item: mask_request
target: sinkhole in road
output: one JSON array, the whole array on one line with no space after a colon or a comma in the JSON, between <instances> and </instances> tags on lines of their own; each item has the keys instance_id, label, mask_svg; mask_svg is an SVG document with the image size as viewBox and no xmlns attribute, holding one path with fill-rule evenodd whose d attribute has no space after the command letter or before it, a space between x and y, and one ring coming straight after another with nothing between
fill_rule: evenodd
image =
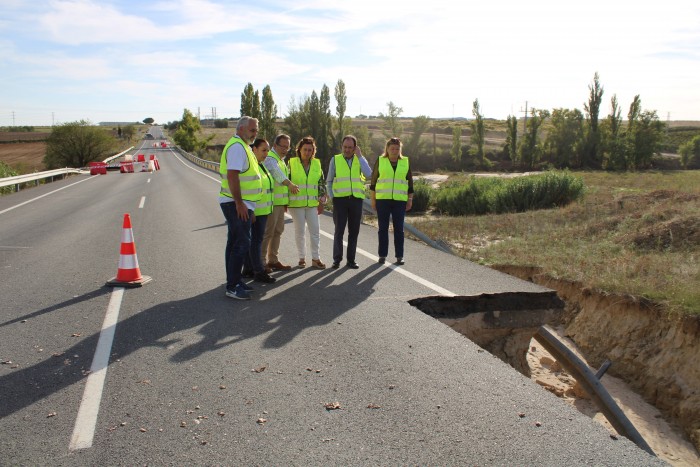
<instances>
[{"instance_id":1,"label":"sinkhole in road","mask_svg":"<svg viewBox=\"0 0 700 467\"><path fill-rule=\"evenodd\" d=\"M409 304L417 308L422 312L442 322L510 365L526 376L530 377L530 369L526 357L531 339L540 326L547 324L553 325L559 322L564 311L565 304L553 290L543 292L522 292L488 293L472 296L430 296L409 300Z\"/></svg>"}]
</instances>

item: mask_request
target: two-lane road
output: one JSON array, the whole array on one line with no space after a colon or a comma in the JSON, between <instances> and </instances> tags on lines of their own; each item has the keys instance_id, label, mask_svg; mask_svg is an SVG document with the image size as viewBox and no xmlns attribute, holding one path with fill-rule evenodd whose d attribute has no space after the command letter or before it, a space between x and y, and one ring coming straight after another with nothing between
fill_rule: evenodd
<instances>
[{"instance_id":1,"label":"two-lane road","mask_svg":"<svg viewBox=\"0 0 700 467\"><path fill-rule=\"evenodd\" d=\"M226 228L217 202L218 174L201 169L170 150L144 150L158 155L161 172L75 177L0 198L0 465L134 465L138 464L213 465L532 464L661 465L626 439L612 440L604 429L460 335L407 304L411 298L434 295L469 295L507 291L542 292L542 288L407 241L407 265L403 267L376 264L376 229L361 227L359 271L300 269L281 274L273 285L255 284L254 300L245 303L225 298L223 289ZM114 290L103 285L116 274L124 212L130 214L141 272L154 280L140 289ZM111 334L107 366L90 371L100 338ZM330 264L332 218L322 216L322 258ZM293 230L289 224L282 241L282 261L296 264ZM100 372L105 384L86 385L92 374ZM102 326L110 312L117 325ZM77 414L96 413L93 423Z\"/></svg>"}]
</instances>

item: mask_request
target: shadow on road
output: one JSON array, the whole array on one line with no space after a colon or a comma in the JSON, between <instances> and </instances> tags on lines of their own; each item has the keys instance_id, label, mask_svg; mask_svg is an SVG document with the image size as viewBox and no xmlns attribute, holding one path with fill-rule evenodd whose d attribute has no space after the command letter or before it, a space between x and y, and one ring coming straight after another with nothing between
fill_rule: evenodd
<instances>
[{"instance_id":1,"label":"shadow on road","mask_svg":"<svg viewBox=\"0 0 700 467\"><path fill-rule=\"evenodd\" d=\"M224 297L222 285L196 296L182 300L165 302L123 319L118 323L110 357L110 364L142 348L149 347L167 348L181 340L176 334L197 328L202 337L196 344L187 346L170 357L171 361L178 363L194 359L206 353L264 334L270 334L264 341L265 348L280 348L291 342L305 329L330 323L372 295L376 282L390 273L390 269L376 264L355 273L347 269L319 271L312 269L297 270L279 277L278 284L305 279L278 293L274 290L277 285L263 286L255 283L254 301L240 302ZM64 358L50 357L32 366L19 369L0 377L0 392L3 396L0 406L0 417L5 417L86 378L100 333L95 333L64 351L64 355L81 357L66 365ZM74 303L69 301L28 315L33 316ZM100 288L82 297L93 297L108 293L110 289ZM334 283L337 278L342 282Z\"/></svg>"}]
</instances>

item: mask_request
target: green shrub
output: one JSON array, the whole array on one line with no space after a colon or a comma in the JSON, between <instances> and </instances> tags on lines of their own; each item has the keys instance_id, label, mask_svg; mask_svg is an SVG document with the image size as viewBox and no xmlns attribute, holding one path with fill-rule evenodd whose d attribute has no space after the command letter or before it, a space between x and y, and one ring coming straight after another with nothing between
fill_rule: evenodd
<instances>
[{"instance_id":1,"label":"green shrub","mask_svg":"<svg viewBox=\"0 0 700 467\"><path fill-rule=\"evenodd\" d=\"M429 182L424 179L420 178L414 180L413 188L414 188L412 207L410 212L423 212L427 211L430 205L431 199L435 191L432 187Z\"/></svg>"},{"instance_id":2,"label":"green shrub","mask_svg":"<svg viewBox=\"0 0 700 467\"><path fill-rule=\"evenodd\" d=\"M519 177L511 179L495 178L479 178L472 176L466 184L448 186L436 193L435 198L436 209L442 213L456 216L490 214L495 214L552 208L565 205L580 198L584 192L583 180L579 177L575 177L567 172L548 172L538 175Z\"/></svg>"},{"instance_id":3,"label":"green shrub","mask_svg":"<svg viewBox=\"0 0 700 467\"><path fill-rule=\"evenodd\" d=\"M17 171L16 171L10 166L4 162L0 161L0 179L5 178L11 177L19 175ZM13 186L8 186L0 188L0 194L7 194L13 192L14 188Z\"/></svg>"},{"instance_id":4,"label":"green shrub","mask_svg":"<svg viewBox=\"0 0 700 467\"><path fill-rule=\"evenodd\" d=\"M467 183L452 183L447 185L436 193L435 198L435 206L438 211L445 214L458 216L463 215L484 214L489 212L488 192L492 191L494 186L500 183L500 179L494 178L484 178L472 176Z\"/></svg>"}]
</instances>

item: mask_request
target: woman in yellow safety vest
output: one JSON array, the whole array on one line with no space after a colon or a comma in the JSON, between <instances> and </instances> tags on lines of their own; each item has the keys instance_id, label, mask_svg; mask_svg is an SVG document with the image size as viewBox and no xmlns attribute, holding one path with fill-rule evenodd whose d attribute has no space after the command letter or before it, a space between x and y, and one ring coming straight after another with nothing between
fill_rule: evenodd
<instances>
[{"instance_id":1,"label":"woman in yellow safety vest","mask_svg":"<svg viewBox=\"0 0 700 467\"><path fill-rule=\"evenodd\" d=\"M412 206L413 190L413 179L408 157L401 155L402 144L399 138L391 138L386 142L385 151L377 160L373 169L370 190L372 207L376 210L378 219L378 249L379 263L384 263L388 254L389 235L388 234L390 217L392 221L394 235L394 246L396 257L396 264L404 265L404 224L405 212L410 210Z\"/></svg>"},{"instance_id":2,"label":"woman in yellow safety vest","mask_svg":"<svg viewBox=\"0 0 700 467\"><path fill-rule=\"evenodd\" d=\"M254 214L253 222L251 226L251 244L249 252L245 259L242 273L242 277L252 278L256 281L266 283L273 283L277 280L270 276L265 270L262 258L262 242L266 226L267 217L272 212L273 204L273 194L274 180L266 168L263 163L267 156L270 148L269 144L265 139L257 138L251 145L252 150L258 162L259 170L262 182L262 197L256 203Z\"/></svg>"},{"instance_id":3,"label":"woman in yellow safety vest","mask_svg":"<svg viewBox=\"0 0 700 467\"><path fill-rule=\"evenodd\" d=\"M299 268L306 267L306 247L305 230L308 225L311 246L312 266L322 270L327 266L320 260L320 232L319 215L323 212L323 208L326 201L326 190L324 176L319 159L315 159L316 147L314 139L309 136L301 139L296 146L296 157L290 158L289 162L291 182L299 187L299 192L295 194L289 193L289 200L288 211L293 219L296 244L299 256Z\"/></svg>"}]
</instances>

